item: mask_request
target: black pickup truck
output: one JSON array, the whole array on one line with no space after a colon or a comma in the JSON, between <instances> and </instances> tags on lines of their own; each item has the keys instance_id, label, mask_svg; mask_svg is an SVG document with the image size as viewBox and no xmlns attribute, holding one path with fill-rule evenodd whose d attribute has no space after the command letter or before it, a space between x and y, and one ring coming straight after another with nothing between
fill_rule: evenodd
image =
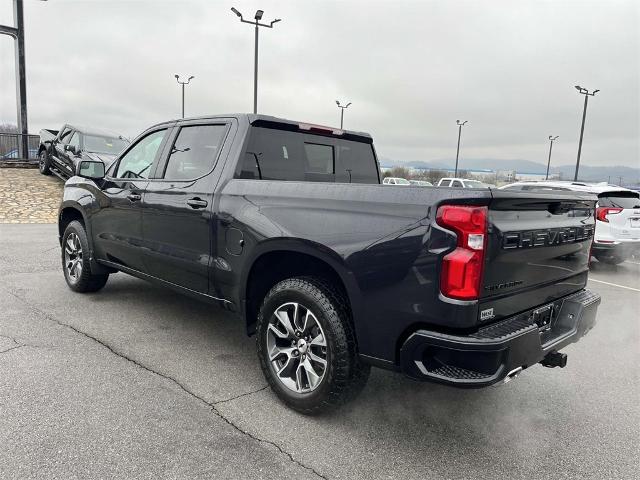
<instances>
[{"instance_id":1,"label":"black pickup truck","mask_svg":"<svg viewBox=\"0 0 640 480\"><path fill-rule=\"evenodd\" d=\"M102 161L108 168L116 157L129 143L126 138L113 132L91 128L81 127L65 124L60 130L44 129L40 131L40 144L38 149L39 171L45 175L54 174L64 180L74 176L79 161L84 159L98 161Z\"/></svg>"},{"instance_id":2,"label":"black pickup truck","mask_svg":"<svg viewBox=\"0 0 640 480\"><path fill-rule=\"evenodd\" d=\"M148 129L128 147L105 173L103 163L84 160L78 166L77 175L66 183L58 221L63 270L68 286L76 292L94 292L105 286L109 275L119 270L236 312L250 334L256 334L259 361L270 386L285 403L302 413L314 413L344 403L364 387L371 365L402 372L411 377L459 387L481 387L508 381L533 364L564 367L567 357L558 350L579 339L594 326L599 297L585 289L594 227L594 196L572 192L541 194L494 190L382 186L372 138L366 134L257 115L236 114L167 122Z\"/></svg>"}]
</instances>

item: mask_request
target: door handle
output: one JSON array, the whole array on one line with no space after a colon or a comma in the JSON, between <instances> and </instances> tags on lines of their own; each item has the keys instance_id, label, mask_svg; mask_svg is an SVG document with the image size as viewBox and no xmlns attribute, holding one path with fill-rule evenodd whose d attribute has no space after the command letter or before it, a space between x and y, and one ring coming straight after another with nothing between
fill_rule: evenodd
<instances>
[{"instance_id":1,"label":"door handle","mask_svg":"<svg viewBox=\"0 0 640 480\"><path fill-rule=\"evenodd\" d=\"M132 193L127 196L127 198L132 202L138 201L141 199L141 195L140 194Z\"/></svg>"},{"instance_id":2,"label":"door handle","mask_svg":"<svg viewBox=\"0 0 640 480\"><path fill-rule=\"evenodd\" d=\"M187 203L191 208L196 209L205 208L208 204L208 202L197 197L186 200L188 201L187 202Z\"/></svg>"}]
</instances>

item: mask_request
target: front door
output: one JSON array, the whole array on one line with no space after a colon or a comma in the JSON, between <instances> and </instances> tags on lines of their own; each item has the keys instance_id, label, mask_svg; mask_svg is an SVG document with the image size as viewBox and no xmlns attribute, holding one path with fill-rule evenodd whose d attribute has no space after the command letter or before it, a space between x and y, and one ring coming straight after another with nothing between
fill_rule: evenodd
<instances>
[{"instance_id":1,"label":"front door","mask_svg":"<svg viewBox=\"0 0 640 480\"><path fill-rule=\"evenodd\" d=\"M144 194L142 219L146 268L149 273L158 278L200 293L208 293L210 267L213 248L212 244L214 223L213 218L213 201L215 185L218 175L215 166L229 126L224 123L199 123L195 121L176 126L167 147L166 161L160 162L154 178L151 178Z\"/></svg>"},{"instance_id":2,"label":"front door","mask_svg":"<svg viewBox=\"0 0 640 480\"><path fill-rule=\"evenodd\" d=\"M106 260L138 271L145 272L142 252L142 225L141 208L143 195L148 183L148 178L153 170L164 146L167 136L168 128L163 128L147 133L122 154L111 178L107 177L103 183L102 194L99 201L104 203L94 216L91 221L95 252L97 259Z\"/></svg>"}]
</instances>

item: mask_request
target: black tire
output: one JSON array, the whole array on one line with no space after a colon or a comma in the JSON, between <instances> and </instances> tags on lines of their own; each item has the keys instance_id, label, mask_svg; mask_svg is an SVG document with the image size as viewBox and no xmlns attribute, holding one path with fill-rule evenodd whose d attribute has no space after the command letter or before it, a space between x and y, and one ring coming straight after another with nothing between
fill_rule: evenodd
<instances>
[{"instance_id":1,"label":"black tire","mask_svg":"<svg viewBox=\"0 0 640 480\"><path fill-rule=\"evenodd\" d=\"M45 175L49 175L51 174L50 165L50 161L47 154L46 150L41 150L38 155L39 161L39 170L41 174Z\"/></svg>"},{"instance_id":2,"label":"black tire","mask_svg":"<svg viewBox=\"0 0 640 480\"><path fill-rule=\"evenodd\" d=\"M606 255L596 255L596 257L600 262L611 265L617 265L622 263L628 258L622 256L616 255L604 256Z\"/></svg>"},{"instance_id":3,"label":"black tire","mask_svg":"<svg viewBox=\"0 0 640 480\"><path fill-rule=\"evenodd\" d=\"M338 289L323 280L313 277L296 277L281 281L272 288L266 296L258 313L256 346L261 368L270 386L282 402L298 412L309 415L317 414L336 408L356 397L366 385L370 371L370 366L362 362L358 356L357 345L348 304ZM299 393L286 386L278 376L269 356L268 331L270 324L274 322L276 310L291 302L297 303L313 314L315 320L322 330L326 345L325 352L326 363L321 380L312 391Z\"/></svg>"},{"instance_id":4,"label":"black tire","mask_svg":"<svg viewBox=\"0 0 640 480\"><path fill-rule=\"evenodd\" d=\"M66 228L63 236L61 254L63 271L68 287L76 292L82 293L95 292L103 288L107 282L109 274L93 274L91 271L91 265L88 256L85 261L84 255L89 253L89 246L86 233L83 225L78 221L72 221ZM72 270L71 266L72 264L76 265ZM75 248L79 247L79 251Z\"/></svg>"}]
</instances>

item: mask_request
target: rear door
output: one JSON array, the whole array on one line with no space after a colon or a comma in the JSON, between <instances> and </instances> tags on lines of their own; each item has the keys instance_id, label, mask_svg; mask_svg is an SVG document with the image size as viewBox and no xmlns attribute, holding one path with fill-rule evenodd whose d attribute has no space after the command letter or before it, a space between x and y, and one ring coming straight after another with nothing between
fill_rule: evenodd
<instances>
[{"instance_id":1,"label":"rear door","mask_svg":"<svg viewBox=\"0 0 640 480\"><path fill-rule=\"evenodd\" d=\"M601 239L600 230L604 227L609 227L609 233L611 236L611 240L640 240L640 199L638 193L627 191L614 191L600 194L598 200L598 207L609 209L606 218L606 225L602 225L599 221L596 233L596 238Z\"/></svg>"},{"instance_id":2,"label":"rear door","mask_svg":"<svg viewBox=\"0 0 640 480\"><path fill-rule=\"evenodd\" d=\"M213 121L190 121L174 127L167 148L167 153L147 185L142 204L142 232L144 239L144 259L147 271L155 277L200 293L207 293L209 288L209 272L214 249L212 241L214 236L213 206L215 189L223 163L219 160L226 137L233 122L222 119Z\"/></svg>"},{"instance_id":3,"label":"rear door","mask_svg":"<svg viewBox=\"0 0 640 480\"><path fill-rule=\"evenodd\" d=\"M497 319L539 306L584 288L586 284L589 265L590 249L595 228L594 211L596 196L575 192L567 193L524 193L502 190L492 190L493 198L489 207L489 230L479 314L482 320Z\"/></svg>"}]
</instances>

